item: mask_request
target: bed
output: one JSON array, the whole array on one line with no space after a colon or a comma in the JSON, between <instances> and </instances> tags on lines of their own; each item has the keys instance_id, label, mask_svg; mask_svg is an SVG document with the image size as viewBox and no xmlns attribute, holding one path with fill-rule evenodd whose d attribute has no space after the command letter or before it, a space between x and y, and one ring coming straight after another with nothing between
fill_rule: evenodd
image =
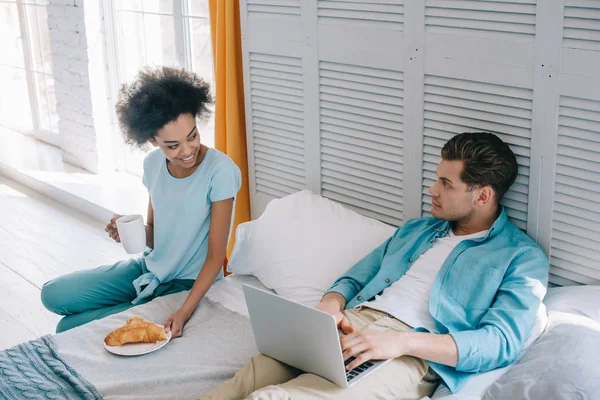
<instances>
[{"instance_id":1,"label":"bed","mask_svg":"<svg viewBox=\"0 0 600 400\"><path fill-rule=\"evenodd\" d=\"M229 379L257 352L242 289L244 282L308 305L315 305L326 288L347 268L390 235L394 228L351 211L334 202L305 190L271 203L261 218L240 226L237 232L237 242L228 267L234 274L219 280L213 285L184 329L184 334L156 352L136 357L120 357L107 352L102 345L104 336L134 315L160 323L186 300L187 292L173 294L60 334L49 336L0 352L0 398L13 399L29 398L144 399L195 399ZM513 366L475 376L459 393L452 395L441 385L433 399L455 400L520 398L537 399L542 387L570 398L583 394L590 396L597 387L596 379L591 379L595 366L591 361L600 356L596 339L600 334L600 309L596 300L600 295L600 286L554 288L549 291L544 311L531 335L528 348ZM556 343L571 343L560 352Z\"/></svg>"},{"instance_id":2,"label":"bed","mask_svg":"<svg viewBox=\"0 0 600 400\"><path fill-rule=\"evenodd\" d=\"M120 326L129 318L135 315L160 323L165 320L170 313L184 302L188 292L183 292L155 299L151 302L62 333L38 339L36 345L26 349L22 344L6 351L0 357L0 398L16 399L27 398L93 398L116 399L120 398L137 399L194 399L230 378L253 355L257 352L242 293L242 282L265 288L257 279L250 276L232 275L215 283L190 320L186 325L183 336L172 341L156 352L136 357L125 357L114 355L104 349L103 340L107 333ZM59 386L54 383L60 378L69 384ZM64 364L64 368L56 368L55 364Z\"/></svg>"}]
</instances>

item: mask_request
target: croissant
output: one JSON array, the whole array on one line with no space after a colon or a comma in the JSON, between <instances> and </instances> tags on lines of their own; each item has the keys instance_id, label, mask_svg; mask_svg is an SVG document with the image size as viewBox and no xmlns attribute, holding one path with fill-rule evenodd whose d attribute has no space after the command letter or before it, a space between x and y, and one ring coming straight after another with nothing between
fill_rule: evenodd
<instances>
[{"instance_id":1,"label":"croissant","mask_svg":"<svg viewBox=\"0 0 600 400\"><path fill-rule=\"evenodd\" d=\"M121 327L108 334L104 340L107 345L112 346L119 346L127 343L150 342L155 342L167 339L164 329L151 322L146 321L142 318L137 316L131 318Z\"/></svg>"}]
</instances>

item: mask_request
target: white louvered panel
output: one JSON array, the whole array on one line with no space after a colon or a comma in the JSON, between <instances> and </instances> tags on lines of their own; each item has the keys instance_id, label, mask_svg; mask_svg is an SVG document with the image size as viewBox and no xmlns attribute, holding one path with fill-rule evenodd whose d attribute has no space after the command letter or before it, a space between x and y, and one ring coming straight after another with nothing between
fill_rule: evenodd
<instances>
[{"instance_id":1,"label":"white louvered panel","mask_svg":"<svg viewBox=\"0 0 600 400\"><path fill-rule=\"evenodd\" d=\"M403 30L404 11L403 0L376 0L372 1L364 0L318 0L318 19L319 23L364 27L371 27L395 30Z\"/></svg>"},{"instance_id":2,"label":"white louvered panel","mask_svg":"<svg viewBox=\"0 0 600 400\"><path fill-rule=\"evenodd\" d=\"M249 69L250 73L250 87L252 122L252 130L256 191L280 198L305 188L304 112L302 59L256 53L250 53Z\"/></svg>"},{"instance_id":3,"label":"white louvered panel","mask_svg":"<svg viewBox=\"0 0 600 400\"><path fill-rule=\"evenodd\" d=\"M533 42L535 36L536 0L514 0L510 1L498 0L426 0L425 17L425 31L431 33L461 35L473 37L490 38Z\"/></svg>"},{"instance_id":4,"label":"white louvered panel","mask_svg":"<svg viewBox=\"0 0 600 400\"><path fill-rule=\"evenodd\" d=\"M320 62L319 76L321 152L321 194L361 213L394 225L402 223L402 185L403 85L403 72L328 62Z\"/></svg>"},{"instance_id":5,"label":"white louvered panel","mask_svg":"<svg viewBox=\"0 0 600 400\"><path fill-rule=\"evenodd\" d=\"M281 16L298 18L301 14L301 6L300 0L247 0L247 9L249 14L265 14L271 17L281 17Z\"/></svg>"},{"instance_id":6,"label":"white louvered panel","mask_svg":"<svg viewBox=\"0 0 600 400\"><path fill-rule=\"evenodd\" d=\"M563 46L569 48L600 51L600 1L594 0L565 0L563 34Z\"/></svg>"},{"instance_id":7,"label":"white louvered panel","mask_svg":"<svg viewBox=\"0 0 600 400\"><path fill-rule=\"evenodd\" d=\"M551 282L559 284L600 284L600 214L597 209L600 202L600 102L562 96L560 102L558 122L559 126L555 180L551 246L550 252L551 272Z\"/></svg>"},{"instance_id":8,"label":"white louvered panel","mask_svg":"<svg viewBox=\"0 0 600 400\"><path fill-rule=\"evenodd\" d=\"M441 157L441 149L448 140L458 133L482 131L494 133L510 145L517 158L519 166L519 174L515 183L505 195L502 201L512 222L522 229L526 229L528 197L531 136L532 102L533 92L529 89L525 89L430 75L425 75L425 85L423 179L423 215L431 215L431 197L427 192L437 178L436 169Z\"/></svg>"}]
</instances>

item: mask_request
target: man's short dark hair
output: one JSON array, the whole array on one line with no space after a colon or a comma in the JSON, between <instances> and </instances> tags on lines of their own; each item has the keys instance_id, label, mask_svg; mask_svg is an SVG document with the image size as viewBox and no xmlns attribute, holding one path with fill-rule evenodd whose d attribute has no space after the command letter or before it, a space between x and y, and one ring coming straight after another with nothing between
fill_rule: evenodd
<instances>
[{"instance_id":1,"label":"man's short dark hair","mask_svg":"<svg viewBox=\"0 0 600 400\"><path fill-rule=\"evenodd\" d=\"M119 124L127 142L142 147L149 139L153 138L160 129L170 122L175 121L182 114L192 114L201 121L206 121L211 113L206 106L213 102L209 84L195 74L178 68L166 67L146 68L139 73L133 82L122 85L116 107Z\"/></svg>"},{"instance_id":2,"label":"man's short dark hair","mask_svg":"<svg viewBox=\"0 0 600 400\"><path fill-rule=\"evenodd\" d=\"M476 132L474 133L462 133L455 136L444 145L441 154L443 159L449 161L459 160L464 162L464 167L461 176L462 181L469 185L471 189L477 186L491 186L494 190L497 204L516 179L518 172L518 166L515 155L507 144L494 134L485 132Z\"/></svg>"}]
</instances>

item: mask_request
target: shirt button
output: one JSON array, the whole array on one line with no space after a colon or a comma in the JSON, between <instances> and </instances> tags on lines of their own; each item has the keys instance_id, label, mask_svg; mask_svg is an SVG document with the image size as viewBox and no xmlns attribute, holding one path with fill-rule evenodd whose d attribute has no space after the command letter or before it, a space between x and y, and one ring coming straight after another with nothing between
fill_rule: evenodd
<instances>
[{"instance_id":1,"label":"shirt button","mask_svg":"<svg viewBox=\"0 0 600 400\"><path fill-rule=\"evenodd\" d=\"M433 238L430 242L430 243L434 243L434 239Z\"/></svg>"},{"instance_id":2,"label":"shirt button","mask_svg":"<svg viewBox=\"0 0 600 400\"><path fill-rule=\"evenodd\" d=\"M414 262L413 261L412 257L411 259L410 257L408 261L410 262L408 263L410 263Z\"/></svg>"},{"instance_id":3,"label":"shirt button","mask_svg":"<svg viewBox=\"0 0 600 400\"><path fill-rule=\"evenodd\" d=\"M361 301L363 299L362 296L358 296L357 299L357 300Z\"/></svg>"},{"instance_id":4,"label":"shirt button","mask_svg":"<svg viewBox=\"0 0 600 400\"><path fill-rule=\"evenodd\" d=\"M387 277L385 280L386 283L389 283L390 281L389 277L388 279Z\"/></svg>"}]
</instances>

